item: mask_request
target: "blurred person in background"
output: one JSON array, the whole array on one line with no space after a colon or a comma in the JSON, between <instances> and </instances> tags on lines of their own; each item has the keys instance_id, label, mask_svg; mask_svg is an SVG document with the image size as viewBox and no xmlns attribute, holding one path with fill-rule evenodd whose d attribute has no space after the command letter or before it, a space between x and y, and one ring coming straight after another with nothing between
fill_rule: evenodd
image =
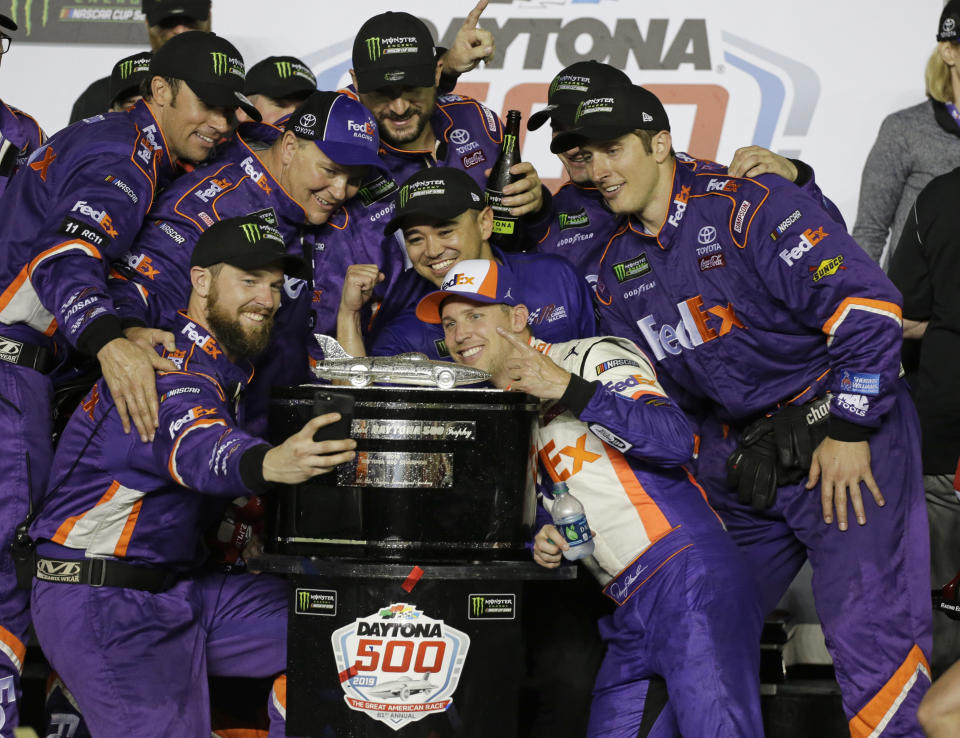
<instances>
[{"instance_id":1,"label":"blurred person in background","mask_svg":"<svg viewBox=\"0 0 960 738\"><path fill-rule=\"evenodd\" d=\"M32 117L20 110L0 101L0 194L2 194L10 177L25 163L33 150L42 145L46 138L44 131ZM3 57L10 49L12 39L5 31L17 31L17 25L12 19L4 15L0 15L0 64Z\"/></svg>"},{"instance_id":2,"label":"blurred person in background","mask_svg":"<svg viewBox=\"0 0 960 738\"><path fill-rule=\"evenodd\" d=\"M130 109L138 101L142 98L140 87L143 80L149 77L149 70L152 52L139 52L139 53L125 57L115 64L110 77L110 112L122 112Z\"/></svg>"},{"instance_id":3,"label":"blurred person in background","mask_svg":"<svg viewBox=\"0 0 960 738\"><path fill-rule=\"evenodd\" d=\"M252 66L248 72L244 92L261 114L263 124L273 124L289 115L317 89L317 80L310 68L301 60L292 56L270 56Z\"/></svg>"},{"instance_id":4,"label":"blurred person in background","mask_svg":"<svg viewBox=\"0 0 960 738\"><path fill-rule=\"evenodd\" d=\"M142 0L142 10L146 18L146 26L151 50L155 52L171 38L186 31L195 30L211 32L211 0ZM71 111L69 123L73 123L86 118L112 110L112 75L97 80L90 84L75 102Z\"/></svg>"}]
</instances>

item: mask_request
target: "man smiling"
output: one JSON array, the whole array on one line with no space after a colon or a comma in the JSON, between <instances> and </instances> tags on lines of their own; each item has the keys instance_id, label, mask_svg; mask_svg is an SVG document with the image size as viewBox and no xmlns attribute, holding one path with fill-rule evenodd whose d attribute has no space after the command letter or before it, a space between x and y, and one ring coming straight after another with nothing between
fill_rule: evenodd
<instances>
[{"instance_id":1,"label":"man smiling","mask_svg":"<svg viewBox=\"0 0 960 738\"><path fill-rule=\"evenodd\" d=\"M648 359L626 339L599 337L559 343L543 342L530 330L524 296L529 287L491 260L468 260L457 263L439 289L420 300L416 316L431 324L440 323L454 361L490 372L495 386L529 393L542 399L535 441L540 467L538 486L546 511L552 508L551 482L564 480L584 506L594 535L593 571L618 609L599 623L608 650L597 676L587 735L627 737L665 735L759 738L764 734L760 710L758 637L763 622L745 563L693 479L681 465L693 454L693 435L681 411L666 396ZM567 545L555 526L546 522L535 536L533 559L546 568L556 568Z\"/></svg>"}]
</instances>

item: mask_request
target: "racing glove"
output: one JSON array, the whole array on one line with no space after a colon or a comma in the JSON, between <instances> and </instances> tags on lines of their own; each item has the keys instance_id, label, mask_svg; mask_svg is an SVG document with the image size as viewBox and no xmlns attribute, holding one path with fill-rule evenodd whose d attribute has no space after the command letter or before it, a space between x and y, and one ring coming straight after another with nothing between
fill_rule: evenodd
<instances>
[{"instance_id":1,"label":"racing glove","mask_svg":"<svg viewBox=\"0 0 960 738\"><path fill-rule=\"evenodd\" d=\"M827 435L830 398L828 395L806 405L785 407L772 418L779 466L778 477L781 484L796 483L805 477L809 471L814 451Z\"/></svg>"},{"instance_id":2,"label":"racing glove","mask_svg":"<svg viewBox=\"0 0 960 738\"><path fill-rule=\"evenodd\" d=\"M727 486L737 491L739 501L760 510L769 508L775 500L778 481L777 464L778 458L773 419L764 417L758 420L748 426L743 433L739 445L726 461Z\"/></svg>"}]
</instances>

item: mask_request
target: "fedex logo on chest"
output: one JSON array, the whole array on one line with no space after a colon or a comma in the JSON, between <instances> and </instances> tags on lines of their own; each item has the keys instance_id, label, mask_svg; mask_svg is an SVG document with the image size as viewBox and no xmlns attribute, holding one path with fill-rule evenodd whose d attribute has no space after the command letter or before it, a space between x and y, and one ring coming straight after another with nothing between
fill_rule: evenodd
<instances>
[{"instance_id":1,"label":"fedex logo on chest","mask_svg":"<svg viewBox=\"0 0 960 738\"><path fill-rule=\"evenodd\" d=\"M684 350L694 350L705 343L715 340L728 334L735 328L746 330L745 326L736 314L732 303L705 307L702 296L698 295L677 303L677 309L681 319L675 324L667 323L658 324L656 316L650 314L636 321L640 331L657 360L664 360L668 355L677 356Z\"/></svg>"}]
</instances>

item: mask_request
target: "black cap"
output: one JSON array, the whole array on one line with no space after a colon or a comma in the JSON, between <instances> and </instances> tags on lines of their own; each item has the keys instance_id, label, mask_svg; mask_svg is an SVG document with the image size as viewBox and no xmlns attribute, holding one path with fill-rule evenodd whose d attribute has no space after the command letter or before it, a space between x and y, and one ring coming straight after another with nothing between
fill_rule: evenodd
<instances>
[{"instance_id":1,"label":"black cap","mask_svg":"<svg viewBox=\"0 0 960 738\"><path fill-rule=\"evenodd\" d=\"M622 71L610 65L593 60L577 62L568 66L555 76L550 85L548 96L548 106L530 116L527 123L527 130L536 130L551 119L568 129L572 126L577 104L585 97L589 88L631 84L630 78Z\"/></svg>"},{"instance_id":2,"label":"black cap","mask_svg":"<svg viewBox=\"0 0 960 738\"><path fill-rule=\"evenodd\" d=\"M485 206L483 193L476 181L462 170L449 167L431 167L422 170L411 177L401 186L396 197L396 209L393 218L385 225L384 234L389 235L401 227L403 220L411 216L428 216L439 221L449 220L457 217L469 209L482 210Z\"/></svg>"},{"instance_id":3,"label":"black cap","mask_svg":"<svg viewBox=\"0 0 960 738\"><path fill-rule=\"evenodd\" d=\"M12 31L16 31L18 27L16 23L9 17L0 13L0 27Z\"/></svg>"},{"instance_id":4,"label":"black cap","mask_svg":"<svg viewBox=\"0 0 960 738\"><path fill-rule=\"evenodd\" d=\"M352 56L353 67L357 78L357 91L361 93L371 92L389 85L400 85L416 87L435 87L436 53L432 36L424 23L410 13L389 11L375 16L364 23L354 41Z\"/></svg>"},{"instance_id":5,"label":"black cap","mask_svg":"<svg viewBox=\"0 0 960 738\"><path fill-rule=\"evenodd\" d=\"M215 223L202 233L195 245L191 259L191 267L196 266L207 268L220 263L225 263L244 270L254 270L276 263L281 265L285 274L295 277L304 277L304 260L296 255L287 253L286 245L279 230L263 221L259 216L251 214L246 216L229 218Z\"/></svg>"},{"instance_id":6,"label":"black cap","mask_svg":"<svg viewBox=\"0 0 960 738\"><path fill-rule=\"evenodd\" d=\"M357 165L368 166L387 171L379 156L379 138L377 125L371 113L358 101L345 94L328 91L315 91L290 115L284 130L293 132L298 138L314 141L318 148L333 161L342 165Z\"/></svg>"},{"instance_id":7,"label":"black cap","mask_svg":"<svg viewBox=\"0 0 960 738\"><path fill-rule=\"evenodd\" d=\"M260 121L262 116L242 92L245 82L245 68L243 59L238 50L227 40L214 34L200 31L190 31L174 36L153 54L150 66L150 74L179 79L187 83L191 90L208 106L218 108L242 108L253 120Z\"/></svg>"},{"instance_id":8,"label":"black cap","mask_svg":"<svg viewBox=\"0 0 960 738\"><path fill-rule=\"evenodd\" d=\"M947 41L956 42L960 41L960 0L950 0L944 8L940 17L936 39L938 41Z\"/></svg>"},{"instance_id":9,"label":"black cap","mask_svg":"<svg viewBox=\"0 0 960 738\"><path fill-rule=\"evenodd\" d=\"M206 20L210 17L211 0L142 0L142 10L145 15L149 25L154 26L169 18L183 17L191 20L202 21Z\"/></svg>"},{"instance_id":10,"label":"black cap","mask_svg":"<svg viewBox=\"0 0 960 738\"><path fill-rule=\"evenodd\" d=\"M604 141L617 138L637 129L656 131L670 130L669 120L663 107L658 98L646 89L636 85L616 85L607 87L591 88L577 106L572 130L558 134L551 142L550 149L553 153L561 153L590 141Z\"/></svg>"},{"instance_id":11,"label":"black cap","mask_svg":"<svg viewBox=\"0 0 960 738\"><path fill-rule=\"evenodd\" d=\"M274 99L282 99L294 97L305 97L317 89L317 80L310 68L301 60L291 56L270 56L252 66L247 73L244 91L246 95L262 94Z\"/></svg>"},{"instance_id":12,"label":"black cap","mask_svg":"<svg viewBox=\"0 0 960 738\"><path fill-rule=\"evenodd\" d=\"M147 51L131 55L123 58L114 65L110 79L110 104L113 105L117 100L131 97L136 94L142 80L150 77L151 52Z\"/></svg>"}]
</instances>

